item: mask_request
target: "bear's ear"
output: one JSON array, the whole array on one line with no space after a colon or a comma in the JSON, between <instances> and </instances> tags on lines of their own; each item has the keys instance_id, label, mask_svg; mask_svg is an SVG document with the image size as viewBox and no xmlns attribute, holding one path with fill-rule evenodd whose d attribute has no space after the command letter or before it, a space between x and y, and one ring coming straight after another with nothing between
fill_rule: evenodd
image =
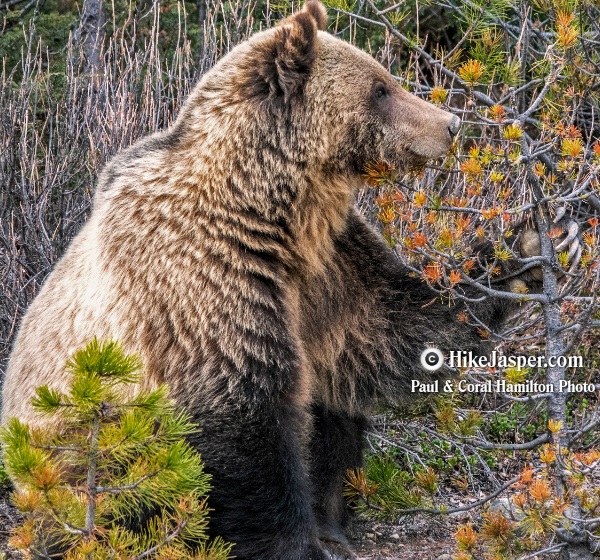
<instances>
[{"instance_id":1,"label":"bear's ear","mask_svg":"<svg viewBox=\"0 0 600 560\"><path fill-rule=\"evenodd\" d=\"M325 6L321 2L317 0L308 0L304 5L303 11L304 11L310 14L316 22L318 30L324 31L326 29L328 18Z\"/></svg>"},{"instance_id":2,"label":"bear's ear","mask_svg":"<svg viewBox=\"0 0 600 560\"><path fill-rule=\"evenodd\" d=\"M305 4L303 10L283 20L276 30L262 54L257 76L264 84L263 93L272 100L286 104L294 97L301 92L308 76L315 58L317 31L326 29L327 17L325 7L318 0L308 0Z\"/></svg>"}]
</instances>

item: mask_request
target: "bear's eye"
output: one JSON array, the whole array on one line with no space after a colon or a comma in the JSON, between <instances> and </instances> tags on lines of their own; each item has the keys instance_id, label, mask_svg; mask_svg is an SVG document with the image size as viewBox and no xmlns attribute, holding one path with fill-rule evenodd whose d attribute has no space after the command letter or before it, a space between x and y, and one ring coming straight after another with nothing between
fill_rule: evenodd
<instances>
[{"instance_id":1,"label":"bear's eye","mask_svg":"<svg viewBox=\"0 0 600 560\"><path fill-rule=\"evenodd\" d=\"M374 91L374 95L376 99L382 99L388 96L389 92L387 87L384 83L380 83L375 85Z\"/></svg>"}]
</instances>

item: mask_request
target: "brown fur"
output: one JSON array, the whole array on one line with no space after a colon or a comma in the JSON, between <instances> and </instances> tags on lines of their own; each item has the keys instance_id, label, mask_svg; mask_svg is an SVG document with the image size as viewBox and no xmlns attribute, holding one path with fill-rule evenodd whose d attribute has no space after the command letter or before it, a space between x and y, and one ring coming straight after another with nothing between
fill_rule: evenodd
<instances>
[{"instance_id":1,"label":"brown fur","mask_svg":"<svg viewBox=\"0 0 600 560\"><path fill-rule=\"evenodd\" d=\"M290 18L273 30L260 33L234 51L205 76L188 101L173 129L145 140L114 159L100 179L92 217L70 247L25 317L10 363L4 390L4 414L31 419L27 397L40 382L65 386L61 367L69 353L94 335L120 338L131 351L140 352L152 369L151 349L143 348L138 335L140 325L159 323L147 330L160 330L162 319L153 301L160 293L176 310L168 320L174 338L188 350L204 346L196 338L225 301L207 295L206 290L228 291L219 285L226 281L253 303L263 301L259 288L244 280L246 272L258 273L287 290L292 281L322 270L332 251L332 240L343 228L354 188L359 185L354 154L363 145L371 151L360 160L394 159L405 165L412 151L421 156L440 156L449 146L448 124L453 117L405 92L368 55L324 33L317 42L312 35L324 27L323 5L310 1L306 11ZM313 68L300 101L292 100L291 115L280 116L278 129L262 113L273 91L258 103L248 92L249 83L261 82L249 60L275 55L278 65L291 66L296 59ZM392 120L394 154L372 135L368 104L371 81L383 80L393 91L398 110ZM160 382L167 378L164 371L150 372L149 383ZM259 68L278 76L270 61ZM284 99L294 93L282 86ZM190 278L190 268L200 277ZM276 57L279 48L286 56ZM239 73L248 64L247 74Z\"/></svg>"},{"instance_id":2,"label":"brown fur","mask_svg":"<svg viewBox=\"0 0 600 560\"><path fill-rule=\"evenodd\" d=\"M3 421L13 416L35 423L29 403L35 387L44 383L63 390L68 382L63 366L70 353L94 336L121 340L127 352L139 353L145 364L144 385L169 382L174 398L194 415L203 430L193 438L214 478L212 529L237 543L235 556L255 560L323 560L316 532L341 535L341 475L360 460L360 439L368 410L379 399L403 394L411 374L417 375L415 353L446 324L441 346L477 347L480 339L467 326L455 329L455 311L441 306L422 311L421 305L433 297L421 283L409 279L388 250L352 209L352 200L364 163L385 160L401 167L446 153L457 127L457 118L409 94L370 56L322 31L327 23L323 5L311 0L302 11L236 48L205 75L190 96L172 128L141 141L111 161L100 178L91 216L47 281L22 322L4 384ZM489 320L500 319L500 309L489 304ZM334 449L330 468L320 449ZM310 496L308 477L321 496ZM320 429L311 435L313 418Z\"/></svg>"}]
</instances>

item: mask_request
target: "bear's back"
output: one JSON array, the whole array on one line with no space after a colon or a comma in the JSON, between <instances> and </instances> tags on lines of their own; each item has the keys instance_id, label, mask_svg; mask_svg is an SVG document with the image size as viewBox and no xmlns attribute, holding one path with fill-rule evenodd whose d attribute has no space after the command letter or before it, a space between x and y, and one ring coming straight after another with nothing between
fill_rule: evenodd
<instances>
[{"instance_id":1,"label":"bear's back","mask_svg":"<svg viewBox=\"0 0 600 560\"><path fill-rule=\"evenodd\" d=\"M109 309L113 303L106 279L99 270L100 264L94 239L97 225L93 219L84 226L49 276L25 315L16 338L3 385L2 423L15 416L30 423L35 420L31 414L30 402L36 387L45 384L64 391L68 381L64 366L70 354L96 335L100 337L107 334L111 323Z\"/></svg>"},{"instance_id":2,"label":"bear's back","mask_svg":"<svg viewBox=\"0 0 600 560\"><path fill-rule=\"evenodd\" d=\"M63 391L69 382L65 366L70 355L94 337L117 340L123 343L127 352L141 353L142 349L131 335L131 323L138 319L129 316L136 300L129 301L118 285L118 279L107 261L110 257L106 250L111 238L122 246L113 246L113 252L127 251L127 237L134 241L140 233L132 219L131 208L118 209L119 197L128 188L148 190L157 165L165 166L160 154L166 151L168 136L164 133L158 133L141 140L117 156L107 165L100 178L91 215L48 277L22 320L9 361L2 391L2 423L15 416L26 422L35 423L40 419L33 415L30 402L37 387L45 384ZM110 235L105 235L106 228L111 228Z\"/></svg>"}]
</instances>

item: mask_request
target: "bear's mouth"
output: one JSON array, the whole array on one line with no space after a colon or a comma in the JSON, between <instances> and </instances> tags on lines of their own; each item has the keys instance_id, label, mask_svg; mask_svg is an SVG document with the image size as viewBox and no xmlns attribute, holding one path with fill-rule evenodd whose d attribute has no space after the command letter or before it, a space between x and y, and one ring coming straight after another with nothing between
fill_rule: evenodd
<instances>
[{"instance_id":1,"label":"bear's mouth","mask_svg":"<svg viewBox=\"0 0 600 560\"><path fill-rule=\"evenodd\" d=\"M429 161L437 158L430 156L429 157L410 150L410 158L407 165L411 168L418 167L422 167L426 165L428 161ZM437 156L440 157L442 156Z\"/></svg>"},{"instance_id":2,"label":"bear's mouth","mask_svg":"<svg viewBox=\"0 0 600 560\"><path fill-rule=\"evenodd\" d=\"M448 142L443 146L438 146L433 148L427 147L424 149L417 144L409 147L408 150L410 158L414 160L420 160L423 166L428 161L445 157L451 154L454 143Z\"/></svg>"}]
</instances>

